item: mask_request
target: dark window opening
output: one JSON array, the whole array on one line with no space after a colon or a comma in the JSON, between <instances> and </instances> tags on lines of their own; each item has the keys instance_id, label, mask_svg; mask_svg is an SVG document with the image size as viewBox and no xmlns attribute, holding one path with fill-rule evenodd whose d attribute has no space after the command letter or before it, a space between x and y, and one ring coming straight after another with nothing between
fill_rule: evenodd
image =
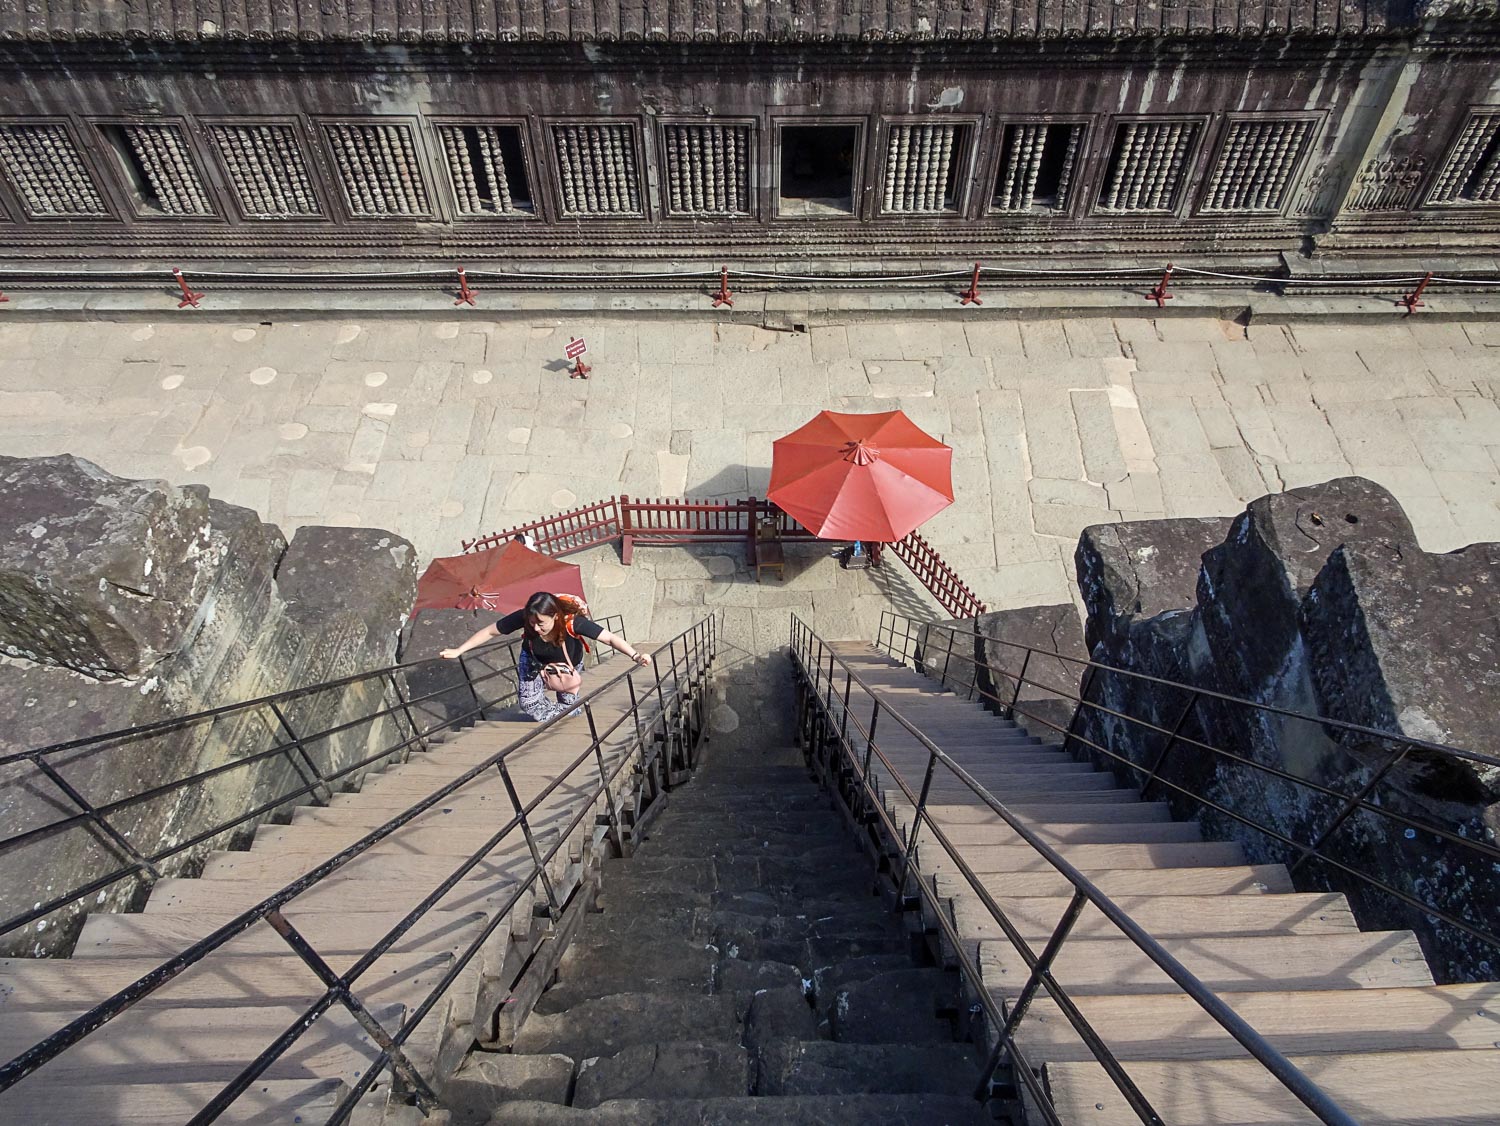
<instances>
[{"instance_id":1,"label":"dark window opening","mask_svg":"<svg viewBox=\"0 0 1500 1126\"><path fill-rule=\"evenodd\" d=\"M781 126L780 214L786 216L832 214L852 214L854 210L854 172L859 146L859 129L853 125L823 125L819 126Z\"/></svg>"},{"instance_id":2,"label":"dark window opening","mask_svg":"<svg viewBox=\"0 0 1500 1126\"><path fill-rule=\"evenodd\" d=\"M461 138L480 202L487 211L532 210L532 198L526 173L519 128L515 126L478 127L465 125L461 130Z\"/></svg>"},{"instance_id":3,"label":"dark window opening","mask_svg":"<svg viewBox=\"0 0 1500 1126\"><path fill-rule=\"evenodd\" d=\"M157 192L142 160L123 127L116 125L103 125L100 129L116 156L125 174L125 185L138 212L167 214L168 210Z\"/></svg>"},{"instance_id":4,"label":"dark window opening","mask_svg":"<svg viewBox=\"0 0 1500 1126\"><path fill-rule=\"evenodd\" d=\"M1032 204L1043 207L1057 207L1063 174L1067 164L1068 139L1075 127L1069 126L1047 126L1041 162L1036 182L1032 192Z\"/></svg>"}]
</instances>

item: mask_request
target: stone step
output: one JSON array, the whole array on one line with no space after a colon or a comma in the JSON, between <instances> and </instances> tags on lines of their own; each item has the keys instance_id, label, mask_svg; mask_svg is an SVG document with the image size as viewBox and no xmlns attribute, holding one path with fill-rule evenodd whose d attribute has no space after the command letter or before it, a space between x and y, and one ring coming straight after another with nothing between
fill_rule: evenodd
<instances>
[{"instance_id":1,"label":"stone step","mask_svg":"<svg viewBox=\"0 0 1500 1126\"><path fill-rule=\"evenodd\" d=\"M636 1044L610 1056L581 1060L575 1084L572 1106L591 1109L608 1100L647 1097L654 1099L705 1099L729 1096L747 1096L753 1092L754 1066L749 1051L737 1043L686 1041Z\"/></svg>"},{"instance_id":2,"label":"stone step","mask_svg":"<svg viewBox=\"0 0 1500 1126\"><path fill-rule=\"evenodd\" d=\"M939 1012L953 1009L957 1003L956 982L953 976L940 970L915 968L893 971L841 986L834 993L830 1014L832 1038L844 1042L867 1043L943 1043L953 1041L953 1031L949 1020L938 1017Z\"/></svg>"},{"instance_id":3,"label":"stone step","mask_svg":"<svg viewBox=\"0 0 1500 1126\"><path fill-rule=\"evenodd\" d=\"M811 975L815 1004L818 1009L825 1012L833 1005L837 989L889 973L917 968L909 954L870 955L839 960L813 968Z\"/></svg>"},{"instance_id":4,"label":"stone step","mask_svg":"<svg viewBox=\"0 0 1500 1126\"><path fill-rule=\"evenodd\" d=\"M592 1109L559 1106L544 1102L514 1102L505 1105L503 1118L507 1126L674 1126L743 1126L747 1124L791 1126L994 1126L994 1121L972 1097L925 1094L901 1095L846 1095L798 1096L769 1099L754 1097L673 1100L627 1099L609 1100Z\"/></svg>"},{"instance_id":5,"label":"stone step","mask_svg":"<svg viewBox=\"0 0 1500 1126\"><path fill-rule=\"evenodd\" d=\"M517 1055L509 1053L476 1052L471 1054L443 1088L442 1105L452 1115L452 1126L486 1126L505 1104L514 1100L532 1100L566 1105L573 1079L574 1060L564 1055Z\"/></svg>"},{"instance_id":6,"label":"stone step","mask_svg":"<svg viewBox=\"0 0 1500 1126\"><path fill-rule=\"evenodd\" d=\"M616 943L571 943L558 968L559 980L543 993L536 1006L536 1013L557 1014L586 1001L622 993L708 993L712 990L719 953L709 942L691 939L675 942L638 944L626 947Z\"/></svg>"},{"instance_id":7,"label":"stone step","mask_svg":"<svg viewBox=\"0 0 1500 1126\"><path fill-rule=\"evenodd\" d=\"M519 1028L512 1051L522 1054L559 1053L580 1060L595 1056L611 1056L632 1046L668 1041L740 1043L740 1030L733 996L636 992L616 994L584 1001L563 1012L552 1014L532 1013Z\"/></svg>"},{"instance_id":8,"label":"stone step","mask_svg":"<svg viewBox=\"0 0 1500 1126\"><path fill-rule=\"evenodd\" d=\"M756 1094L765 1097L847 1094L902 1094L931 1093L961 1095L973 1090L978 1083L980 1064L973 1045L956 1043L874 1044L783 1039L760 1045L756 1065Z\"/></svg>"},{"instance_id":9,"label":"stone step","mask_svg":"<svg viewBox=\"0 0 1500 1126\"><path fill-rule=\"evenodd\" d=\"M743 1043L753 1051L766 1043L779 1039L813 1040L818 1037L818 1022L815 1012L799 981L799 984L756 990L748 999L744 1020Z\"/></svg>"}]
</instances>

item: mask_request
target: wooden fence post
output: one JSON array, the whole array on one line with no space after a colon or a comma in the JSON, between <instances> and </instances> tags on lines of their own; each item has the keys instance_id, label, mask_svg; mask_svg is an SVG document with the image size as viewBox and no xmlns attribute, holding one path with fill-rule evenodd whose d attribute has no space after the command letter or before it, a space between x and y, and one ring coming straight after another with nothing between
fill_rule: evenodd
<instances>
[{"instance_id":1,"label":"wooden fence post","mask_svg":"<svg viewBox=\"0 0 1500 1126\"><path fill-rule=\"evenodd\" d=\"M622 494L617 499L617 520L621 535L621 556L623 565L630 566L633 558L634 537L631 532L632 526L631 516L630 499L628 495Z\"/></svg>"}]
</instances>

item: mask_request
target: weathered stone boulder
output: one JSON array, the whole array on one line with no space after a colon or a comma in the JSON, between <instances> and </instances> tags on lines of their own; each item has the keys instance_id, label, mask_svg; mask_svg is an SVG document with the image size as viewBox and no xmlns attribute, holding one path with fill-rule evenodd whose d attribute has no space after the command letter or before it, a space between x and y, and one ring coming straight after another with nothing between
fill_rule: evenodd
<instances>
[{"instance_id":1,"label":"weathered stone boulder","mask_svg":"<svg viewBox=\"0 0 1500 1126\"><path fill-rule=\"evenodd\" d=\"M1229 516L1129 522L1085 527L1074 555L1077 578L1088 612L1083 641L1090 653L1101 642L1127 631L1132 623L1193 606L1204 553L1225 541L1233 521Z\"/></svg>"},{"instance_id":2,"label":"weathered stone boulder","mask_svg":"<svg viewBox=\"0 0 1500 1126\"><path fill-rule=\"evenodd\" d=\"M1172 786L1200 795L1286 839L1309 843L1322 839L1329 864L1313 859L1296 870L1300 886L1344 890L1365 926L1410 927L1419 933L1440 981L1493 976L1495 950L1341 871L1340 864L1484 927L1500 905L1500 870L1463 846L1363 810L1340 822L1347 796L1374 782L1370 803L1438 826L1458 837L1494 841L1500 810L1500 766L1452 751L1407 749L1397 742L1298 717L1319 717L1488 753L1494 716L1500 707L1500 595L1496 545L1477 545L1446 556L1423 553L1395 498L1369 480L1347 478L1255 500L1204 557L1192 607L1122 622L1117 581L1084 585L1096 661L1122 671L1100 673L1090 687L1076 745L1135 784L1160 760L1160 779L1149 796L1171 801L1180 816L1197 816L1209 835L1241 841L1253 860L1293 862L1298 854L1238 819L1208 809ZM1144 676L1174 680L1204 693L1155 683Z\"/></svg>"},{"instance_id":3,"label":"weathered stone boulder","mask_svg":"<svg viewBox=\"0 0 1500 1126\"><path fill-rule=\"evenodd\" d=\"M979 686L986 698L1006 703L1015 699L1015 721L1035 737L1053 740L1061 739L1072 719L1087 656L1077 608L1071 603L996 611L976 618Z\"/></svg>"},{"instance_id":4,"label":"weathered stone boulder","mask_svg":"<svg viewBox=\"0 0 1500 1126\"><path fill-rule=\"evenodd\" d=\"M69 668L100 678L139 675L188 642L229 552L285 547L278 532L265 526L247 510L220 504L215 512L204 487L120 479L71 454L32 459L0 457L0 646L10 655Z\"/></svg>"},{"instance_id":5,"label":"weathered stone boulder","mask_svg":"<svg viewBox=\"0 0 1500 1126\"><path fill-rule=\"evenodd\" d=\"M389 533L358 529L312 529L288 546L282 534L250 510L213 500L202 487L119 479L80 458L0 459L0 608L0 703L14 719L0 736L0 749L16 751L98 736L387 665L416 584L411 546ZM258 706L153 734L144 740L109 740L49 757L70 787L95 806L170 785L200 771L239 762L207 783L174 789L114 812L110 822L143 853L157 853L282 796L305 802L306 777L290 754L258 755L289 740L285 728L270 710ZM130 859L89 830L70 826L8 854L0 891L0 919L8 919ZM77 812L71 800L27 762L0 768L0 815L10 827L43 827ZM4 953L46 953L66 948L81 910L120 908L139 898L143 884L130 875L103 889L91 903L68 905L0 938ZM300 734L375 711L385 687L375 683L309 694L287 704L282 713ZM396 721L384 719L308 744L318 770L331 780L405 737ZM204 849L227 846L231 837L222 835L161 862L165 875L182 870Z\"/></svg>"},{"instance_id":6,"label":"weathered stone boulder","mask_svg":"<svg viewBox=\"0 0 1500 1126\"><path fill-rule=\"evenodd\" d=\"M1280 675L1298 634L1298 610L1304 596L1333 551L1344 544L1392 543L1408 553L1420 553L1412 526L1394 497L1379 485L1361 478L1341 478L1322 484L1270 495L1252 502L1234 522L1224 543L1207 552L1199 579L1198 603L1205 637L1222 672L1221 679L1240 693L1259 691Z\"/></svg>"}]
</instances>

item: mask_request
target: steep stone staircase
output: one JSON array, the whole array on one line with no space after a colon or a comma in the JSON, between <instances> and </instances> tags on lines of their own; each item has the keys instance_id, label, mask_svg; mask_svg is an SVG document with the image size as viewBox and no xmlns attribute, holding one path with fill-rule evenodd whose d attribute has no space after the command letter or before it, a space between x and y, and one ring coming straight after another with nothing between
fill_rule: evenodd
<instances>
[{"instance_id":1,"label":"steep stone staircase","mask_svg":"<svg viewBox=\"0 0 1500 1126\"><path fill-rule=\"evenodd\" d=\"M553 983L515 1035L511 1053L471 1058L472 1105L459 1111L459 1121L541 1124L582 1122L659 1126L694 1123L773 1122L787 1124L878 1123L922 1125L992 1122L973 1097L979 1067L971 1045L955 1042L957 975L913 962L913 937L875 891L876 874L794 751L785 748L725 762L713 757L690 785L678 789L633 859L605 861L599 912L585 917Z\"/></svg>"},{"instance_id":2,"label":"steep stone staircase","mask_svg":"<svg viewBox=\"0 0 1500 1126\"><path fill-rule=\"evenodd\" d=\"M460 879L351 988L388 1032L398 1028L500 914L475 956L404 1045L420 1075L441 1086L477 1040L491 1038L490 1014L506 999L540 992L549 966L581 912L615 824L627 849L642 805L652 797L661 768L650 729L673 699L670 681L661 694L641 692L645 741L628 720L604 739L603 770L616 775L606 796L599 792L600 766L592 754L585 718L560 721L507 759L511 783L523 805L576 765L528 818L539 855L557 849L544 868L554 904L533 876L534 858L521 831L515 830ZM0 961L0 1059L10 1059L414 805L537 728L527 720L508 718L479 724L444 744L435 744L324 805L298 808L287 825L262 825L248 850L213 853L198 877L160 880L139 913L90 915L69 959ZM297 1025L324 985L270 925L258 921L0 1096L0 1120L30 1126L186 1122L284 1031ZM291 900L283 914L337 973L344 973L516 815L506 781L489 769ZM336 1001L260 1076L219 1122L320 1122L349 1093L377 1056L368 1032ZM352 1120L360 1124L421 1119L413 1107L389 1106L389 1076L382 1076ZM633 695L624 681L595 698L592 710L601 733L627 713Z\"/></svg>"},{"instance_id":3,"label":"steep stone staircase","mask_svg":"<svg viewBox=\"0 0 1500 1126\"><path fill-rule=\"evenodd\" d=\"M1295 892L1285 866L1250 864L1239 844L1203 840L1196 824L1169 821L1166 804L1143 802L1136 791L951 693L860 641L827 643L871 688L850 693L850 714L869 716L873 694L919 729L1099 888L1361 1123L1494 1123L1500 1080L1500 984L1436 985L1413 934L1403 931L1360 931L1344 895ZM1052 971L1164 1119L1174 1123L1261 1124L1317 1121L1311 1113L1099 912L1089 905L1063 947ZM1069 904L1073 886L941 765L932 780L927 811L1029 944L1039 951ZM1016 1036L1023 1054L1040 1073L1063 1121L1107 1125L1140 1121L1058 1007L1040 993ZM1027 979L1029 969L931 831L924 828L917 838L916 866L982 970L984 986L1005 1012ZM889 716L881 721L875 741L914 793L920 792L929 752ZM904 836L915 808L877 758L872 766L882 802ZM851 771L834 780L848 792Z\"/></svg>"}]
</instances>

